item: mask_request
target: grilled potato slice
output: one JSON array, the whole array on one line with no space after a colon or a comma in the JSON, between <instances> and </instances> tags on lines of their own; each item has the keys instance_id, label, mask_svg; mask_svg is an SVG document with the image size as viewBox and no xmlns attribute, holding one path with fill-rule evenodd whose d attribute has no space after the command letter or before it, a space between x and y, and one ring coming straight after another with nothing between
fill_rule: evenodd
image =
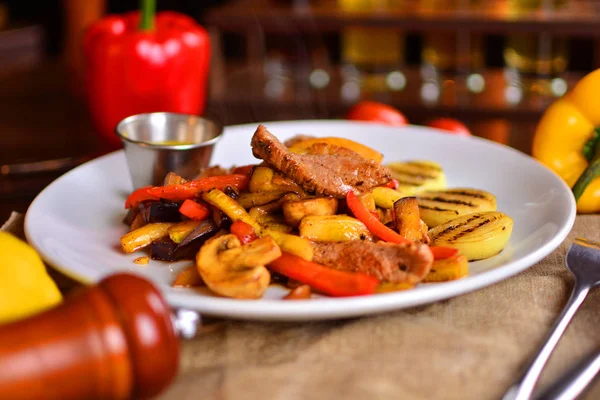
<instances>
[{"instance_id":1,"label":"grilled potato slice","mask_svg":"<svg viewBox=\"0 0 600 400\"><path fill-rule=\"evenodd\" d=\"M362 222L352 217L344 215L328 215L324 216L308 216L303 218L299 226L299 230L300 236L312 241L321 242L339 242L344 241L372 239L372 236L368 230Z\"/></svg>"},{"instance_id":2,"label":"grilled potato slice","mask_svg":"<svg viewBox=\"0 0 600 400\"><path fill-rule=\"evenodd\" d=\"M293 227L297 227L303 218L310 215L332 215L336 214L338 206L338 201L336 198L324 197L318 198L309 198L300 200L284 202L282 206L283 213L286 223Z\"/></svg>"},{"instance_id":3,"label":"grilled potato slice","mask_svg":"<svg viewBox=\"0 0 600 400\"><path fill-rule=\"evenodd\" d=\"M485 259L497 254L504 249L510 238L513 227L513 219L501 212L494 211L492 212L480 212L463 215L448 222L437 226L428 232L432 245L439 246L456 248L470 261Z\"/></svg>"},{"instance_id":4,"label":"grilled potato slice","mask_svg":"<svg viewBox=\"0 0 600 400\"><path fill-rule=\"evenodd\" d=\"M459 216L476 212L491 211L496 211L496 199L494 195L488 192L481 190L466 188L454 188L440 191L428 191L417 195L417 201L419 206L421 218L431 228L449 221Z\"/></svg>"},{"instance_id":5,"label":"grilled potato slice","mask_svg":"<svg viewBox=\"0 0 600 400\"><path fill-rule=\"evenodd\" d=\"M394 179L398 180L399 184L397 190L406 196L411 196L426 190L442 190L446 188L446 179L445 174L441 166L437 163L430 161L418 160L403 162L394 162L386 165L390 170Z\"/></svg>"},{"instance_id":6,"label":"grilled potato slice","mask_svg":"<svg viewBox=\"0 0 600 400\"><path fill-rule=\"evenodd\" d=\"M445 259L435 260L428 275L424 278L423 282L441 282L459 279L468 275L468 261L466 257L460 253L452 257Z\"/></svg>"}]
</instances>

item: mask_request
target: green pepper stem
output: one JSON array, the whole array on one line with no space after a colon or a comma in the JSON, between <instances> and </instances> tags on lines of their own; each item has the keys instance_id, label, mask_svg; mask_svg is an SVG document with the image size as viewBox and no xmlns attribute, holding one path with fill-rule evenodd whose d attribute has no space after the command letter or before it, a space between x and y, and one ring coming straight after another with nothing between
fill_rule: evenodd
<instances>
[{"instance_id":1,"label":"green pepper stem","mask_svg":"<svg viewBox=\"0 0 600 400\"><path fill-rule=\"evenodd\" d=\"M577 202L587 187L594 179L600 175L600 157L596 156L588 166L581 176L579 178L573 187L572 191Z\"/></svg>"},{"instance_id":2,"label":"green pepper stem","mask_svg":"<svg viewBox=\"0 0 600 400\"><path fill-rule=\"evenodd\" d=\"M141 17L140 30L152 30L154 27L154 19L156 11L156 0L140 0L141 12Z\"/></svg>"}]
</instances>

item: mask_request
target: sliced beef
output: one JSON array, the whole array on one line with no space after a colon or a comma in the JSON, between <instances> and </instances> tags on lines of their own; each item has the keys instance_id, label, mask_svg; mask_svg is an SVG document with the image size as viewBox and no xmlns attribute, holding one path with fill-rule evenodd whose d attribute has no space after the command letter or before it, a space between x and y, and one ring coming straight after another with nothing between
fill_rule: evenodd
<instances>
[{"instance_id":1,"label":"sliced beef","mask_svg":"<svg viewBox=\"0 0 600 400\"><path fill-rule=\"evenodd\" d=\"M348 149L330 145L316 144L310 148L308 154L294 154L262 125L259 125L251 141L254 156L263 160L275 169L298 184L306 191L321 195L344 198L349 191L353 191L358 195L376 186L383 185L391 180L391 175L389 170L371 160L368 160Z\"/></svg>"},{"instance_id":2,"label":"sliced beef","mask_svg":"<svg viewBox=\"0 0 600 400\"><path fill-rule=\"evenodd\" d=\"M314 261L334 269L364 273L374 276L383 281L394 282L403 282L415 284L421 281L430 271L433 261L433 256L427 245L421 244L402 245L393 243L358 241L349 241L347 242L325 243L313 243L314 251Z\"/></svg>"}]
</instances>

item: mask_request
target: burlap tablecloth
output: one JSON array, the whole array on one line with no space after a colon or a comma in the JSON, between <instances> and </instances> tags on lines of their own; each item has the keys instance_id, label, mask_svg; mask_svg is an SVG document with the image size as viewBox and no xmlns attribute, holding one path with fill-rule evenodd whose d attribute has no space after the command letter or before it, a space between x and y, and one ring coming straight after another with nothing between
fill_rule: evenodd
<instances>
[{"instance_id":1,"label":"burlap tablecloth","mask_svg":"<svg viewBox=\"0 0 600 400\"><path fill-rule=\"evenodd\" d=\"M377 316L339 321L304 323L268 323L225 321L206 322L197 338L182 343L181 370L176 380L160 400L211 399L311 400L320 399L498 399L517 376L519 369L536 350L566 302L573 282L564 266L564 254L576 235L600 242L600 216L579 216L569 237L559 248L544 260L528 270L510 279L475 292L433 304ZM543 373L539 386L543 388L589 351L600 346L600 288L593 291L575 317ZM596 383L584 398L600 400L600 383Z\"/></svg>"}]
</instances>

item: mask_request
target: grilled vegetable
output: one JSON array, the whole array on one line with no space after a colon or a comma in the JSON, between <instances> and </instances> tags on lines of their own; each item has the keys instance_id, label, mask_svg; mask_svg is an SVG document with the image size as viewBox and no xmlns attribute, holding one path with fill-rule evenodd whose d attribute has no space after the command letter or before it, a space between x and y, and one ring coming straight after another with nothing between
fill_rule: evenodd
<instances>
[{"instance_id":1,"label":"grilled vegetable","mask_svg":"<svg viewBox=\"0 0 600 400\"><path fill-rule=\"evenodd\" d=\"M271 223L273 222L283 224L285 223L283 216L280 214L274 213L270 213L259 207L252 207L248 212L251 218L252 218L260 224L263 225L267 223Z\"/></svg>"},{"instance_id":2,"label":"grilled vegetable","mask_svg":"<svg viewBox=\"0 0 600 400\"><path fill-rule=\"evenodd\" d=\"M338 204L338 200L335 198L309 198L300 200L284 202L282 206L284 216L286 223L293 227L297 227L302 219L307 216L314 215L333 215L337 212Z\"/></svg>"},{"instance_id":3,"label":"grilled vegetable","mask_svg":"<svg viewBox=\"0 0 600 400\"><path fill-rule=\"evenodd\" d=\"M242 244L245 244L257 239L258 239L258 236L253 228L248 224L240 220L238 220L231 224L230 232L235 235L239 239Z\"/></svg>"},{"instance_id":4,"label":"grilled vegetable","mask_svg":"<svg viewBox=\"0 0 600 400\"><path fill-rule=\"evenodd\" d=\"M167 202L157 201L149 204L140 206L142 210L142 214L146 215L146 221L150 223L163 222L177 222L181 221L181 214L179 211L180 204L173 202Z\"/></svg>"},{"instance_id":5,"label":"grilled vegetable","mask_svg":"<svg viewBox=\"0 0 600 400\"><path fill-rule=\"evenodd\" d=\"M168 235L168 229L174 224L170 223L151 223L128 233L121 237L120 241L123 251L128 254L132 253L151 244L155 240L162 238Z\"/></svg>"},{"instance_id":6,"label":"grilled vegetable","mask_svg":"<svg viewBox=\"0 0 600 400\"><path fill-rule=\"evenodd\" d=\"M396 201L406 196L396 190L388 187L375 187L372 192L373 198L376 206L387 209L391 209Z\"/></svg>"},{"instance_id":7,"label":"grilled vegetable","mask_svg":"<svg viewBox=\"0 0 600 400\"><path fill-rule=\"evenodd\" d=\"M494 211L492 212L480 212L461 216L434 228L428 232L432 245L449 247L458 249L469 261L478 260L488 258L499 253L506 245L511 235L513 226L513 220L508 216L501 212Z\"/></svg>"},{"instance_id":8,"label":"grilled vegetable","mask_svg":"<svg viewBox=\"0 0 600 400\"><path fill-rule=\"evenodd\" d=\"M185 237L178 245L177 250L187 247L193 246L197 249L207 240L213 236L219 231L219 227L211 220L204 220L187 235Z\"/></svg>"},{"instance_id":9,"label":"grilled vegetable","mask_svg":"<svg viewBox=\"0 0 600 400\"><path fill-rule=\"evenodd\" d=\"M366 295L373 294L379 283L378 279L370 275L332 269L319 264L307 261L289 253L283 252L281 256L268 265L271 270L308 285L317 290L328 295L337 297Z\"/></svg>"},{"instance_id":10,"label":"grilled vegetable","mask_svg":"<svg viewBox=\"0 0 600 400\"><path fill-rule=\"evenodd\" d=\"M323 216L308 216L303 218L299 226L299 235L312 241L321 242L338 242L343 241L373 239L372 235L362 222L352 217L344 215L327 215Z\"/></svg>"},{"instance_id":11,"label":"grilled vegetable","mask_svg":"<svg viewBox=\"0 0 600 400\"><path fill-rule=\"evenodd\" d=\"M311 297L311 289L309 285L301 285L296 288L291 290L289 294L284 297L283 300L299 300L310 299Z\"/></svg>"},{"instance_id":12,"label":"grilled vegetable","mask_svg":"<svg viewBox=\"0 0 600 400\"><path fill-rule=\"evenodd\" d=\"M180 213L185 216L193 220L201 221L205 219L210 215L210 211L206 205L197 202L193 200L187 199L183 203L179 209Z\"/></svg>"},{"instance_id":13,"label":"grilled vegetable","mask_svg":"<svg viewBox=\"0 0 600 400\"><path fill-rule=\"evenodd\" d=\"M194 287L203 286L204 282L198 272L196 265L191 265L180 272L172 284L173 287Z\"/></svg>"},{"instance_id":14,"label":"grilled vegetable","mask_svg":"<svg viewBox=\"0 0 600 400\"><path fill-rule=\"evenodd\" d=\"M169 172L165 177L163 184L163 186L176 185L185 183L187 180L177 174L173 172Z\"/></svg>"},{"instance_id":15,"label":"grilled vegetable","mask_svg":"<svg viewBox=\"0 0 600 400\"><path fill-rule=\"evenodd\" d=\"M417 242L421 242L425 241L421 226L421 221L417 201L415 197L405 197L398 200L394 203L394 212L396 229L400 235L411 241Z\"/></svg>"},{"instance_id":16,"label":"grilled vegetable","mask_svg":"<svg viewBox=\"0 0 600 400\"><path fill-rule=\"evenodd\" d=\"M376 205L374 197L372 193L373 192L366 192L359 196L359 199L366 208L368 210L372 212L376 212Z\"/></svg>"},{"instance_id":17,"label":"grilled vegetable","mask_svg":"<svg viewBox=\"0 0 600 400\"><path fill-rule=\"evenodd\" d=\"M198 224L191 232L188 233L179 244L169 237L165 237L154 241L151 245L151 258L166 261L175 261L181 259L193 259L204 242L213 236L218 232L217 226L210 220L206 220Z\"/></svg>"},{"instance_id":18,"label":"grilled vegetable","mask_svg":"<svg viewBox=\"0 0 600 400\"><path fill-rule=\"evenodd\" d=\"M314 252L312 246L308 240L299 236L294 235L283 232L267 227L262 227L259 231L259 236L269 236L275 240L282 250L295 255L309 261L313 259Z\"/></svg>"},{"instance_id":19,"label":"grilled vegetable","mask_svg":"<svg viewBox=\"0 0 600 400\"><path fill-rule=\"evenodd\" d=\"M459 254L449 258L437 260L435 260L428 275L424 278L423 282L439 282L459 279L468 275L468 262L467 257L461 254Z\"/></svg>"},{"instance_id":20,"label":"grilled vegetable","mask_svg":"<svg viewBox=\"0 0 600 400\"><path fill-rule=\"evenodd\" d=\"M279 199L286 193L284 192L261 192L251 193L242 193L237 201L243 208L248 209L257 206L261 206L270 203Z\"/></svg>"},{"instance_id":21,"label":"grilled vegetable","mask_svg":"<svg viewBox=\"0 0 600 400\"><path fill-rule=\"evenodd\" d=\"M183 222L172 225L168 230L168 233L171 240L176 243L181 243L194 229L200 225L200 221L189 220Z\"/></svg>"},{"instance_id":22,"label":"grilled vegetable","mask_svg":"<svg viewBox=\"0 0 600 400\"><path fill-rule=\"evenodd\" d=\"M214 207L212 209L212 220L218 228L223 229L229 229L232 223L232 220L224 213L219 209Z\"/></svg>"},{"instance_id":23,"label":"grilled vegetable","mask_svg":"<svg viewBox=\"0 0 600 400\"><path fill-rule=\"evenodd\" d=\"M271 168L261 166L254 169L249 183L249 192L253 193L264 192L287 192L304 193L304 191L295 183L272 170Z\"/></svg>"},{"instance_id":24,"label":"grilled vegetable","mask_svg":"<svg viewBox=\"0 0 600 400\"><path fill-rule=\"evenodd\" d=\"M192 250L188 247L185 247L181 250L177 251L178 244L174 242L167 236L156 240L151 243L150 250L151 258L155 260L170 261L174 261L185 258L193 258L194 254L199 249L199 245L196 249Z\"/></svg>"},{"instance_id":25,"label":"grilled vegetable","mask_svg":"<svg viewBox=\"0 0 600 400\"><path fill-rule=\"evenodd\" d=\"M417 195L421 218L431 228L449 221L461 215L477 212L496 210L496 197L490 193L480 190L465 188L454 188L441 191L428 191Z\"/></svg>"},{"instance_id":26,"label":"grilled vegetable","mask_svg":"<svg viewBox=\"0 0 600 400\"><path fill-rule=\"evenodd\" d=\"M263 224L264 228L274 231L285 233L290 233L293 229L292 227L284 223L276 222L277 221L273 221Z\"/></svg>"},{"instance_id":27,"label":"grilled vegetable","mask_svg":"<svg viewBox=\"0 0 600 400\"><path fill-rule=\"evenodd\" d=\"M413 289L416 285L406 282L382 282L377 286L376 293L386 293L399 291Z\"/></svg>"},{"instance_id":28,"label":"grilled vegetable","mask_svg":"<svg viewBox=\"0 0 600 400\"><path fill-rule=\"evenodd\" d=\"M139 206L135 208L130 208L127 213L122 222L126 224L126 225L131 226L133 222L140 214Z\"/></svg>"},{"instance_id":29,"label":"grilled vegetable","mask_svg":"<svg viewBox=\"0 0 600 400\"><path fill-rule=\"evenodd\" d=\"M241 220L251 226L260 237L268 236L272 237L282 250L289 252L307 260L312 260L313 256L313 251L312 246L307 239L268 228L262 226L248 214L248 212L235 201L216 188L203 194L203 199L210 204L220 209L233 221Z\"/></svg>"},{"instance_id":30,"label":"grilled vegetable","mask_svg":"<svg viewBox=\"0 0 600 400\"><path fill-rule=\"evenodd\" d=\"M399 162L390 163L386 165L390 170L393 178L398 181L398 185L397 190L403 194L409 196L427 190L442 190L446 188L446 179L445 174L441 166L435 162L427 161L416 161Z\"/></svg>"},{"instance_id":31,"label":"grilled vegetable","mask_svg":"<svg viewBox=\"0 0 600 400\"><path fill-rule=\"evenodd\" d=\"M141 227L147 224L146 223L143 213L141 213L141 212L137 214L134 219L130 226L130 231L133 231Z\"/></svg>"},{"instance_id":32,"label":"grilled vegetable","mask_svg":"<svg viewBox=\"0 0 600 400\"><path fill-rule=\"evenodd\" d=\"M208 241L198 253L196 261L199 274L210 289L216 293L224 296L236 298L260 298L267 288L270 281L270 274L264 265L273 261L281 256L281 251L275 242L269 237L261 238L244 245L232 233Z\"/></svg>"}]
</instances>

